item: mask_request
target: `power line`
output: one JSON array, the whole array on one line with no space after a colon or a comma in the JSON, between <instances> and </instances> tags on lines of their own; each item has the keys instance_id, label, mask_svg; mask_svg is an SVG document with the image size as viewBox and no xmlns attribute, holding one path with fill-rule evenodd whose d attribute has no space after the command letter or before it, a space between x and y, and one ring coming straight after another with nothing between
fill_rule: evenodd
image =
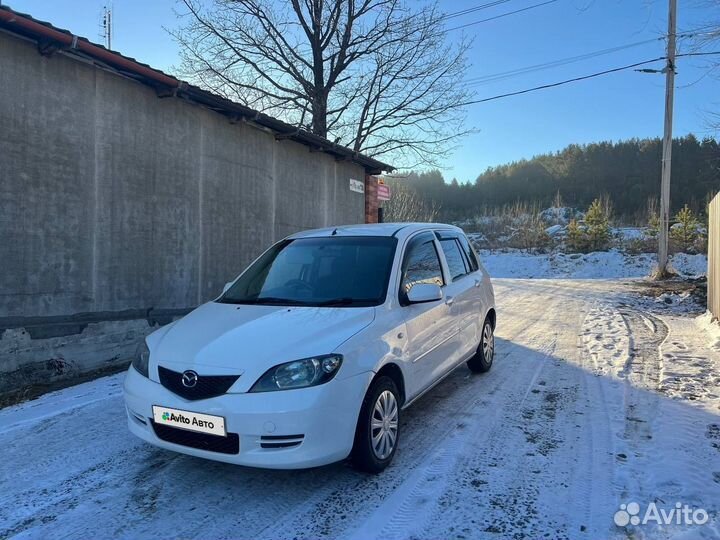
<instances>
[{"instance_id":1,"label":"power line","mask_svg":"<svg viewBox=\"0 0 720 540\"><path fill-rule=\"evenodd\" d=\"M716 55L720 54L720 51L710 51L706 52L701 52L687 53L677 54L676 57L690 57L701 56Z\"/></svg>"},{"instance_id":2,"label":"power line","mask_svg":"<svg viewBox=\"0 0 720 540\"><path fill-rule=\"evenodd\" d=\"M667 60L666 55L653 59L639 62L590 74L530 88L522 90L493 96L476 100L472 100L459 105L462 106L477 104L532 92L556 87L567 84L597 77L622 71L660 61ZM676 57L689 57L715 55L720 55L720 51L707 51L709 52L686 53L676 55Z\"/></svg>"},{"instance_id":3,"label":"power line","mask_svg":"<svg viewBox=\"0 0 720 540\"><path fill-rule=\"evenodd\" d=\"M625 70L660 61L666 58L662 56L657 58L619 67L565 80L522 90L498 95L482 99L469 101L462 105L478 104L499 99L528 93L540 90L551 88L600 76Z\"/></svg>"},{"instance_id":4,"label":"power line","mask_svg":"<svg viewBox=\"0 0 720 540\"><path fill-rule=\"evenodd\" d=\"M495 1L454 12L449 13L442 16L439 20L445 20L453 18L475 12L480 10L485 9L506 3L512 0L495 0Z\"/></svg>"},{"instance_id":5,"label":"power line","mask_svg":"<svg viewBox=\"0 0 720 540\"><path fill-rule=\"evenodd\" d=\"M479 86L485 84L547 69L558 67L612 53L617 52L639 46L666 40L668 36L664 35L663 36L646 40L635 42L569 57L497 73L472 77L462 82L469 87ZM693 37L699 35L696 30L694 31L677 34L677 38Z\"/></svg>"},{"instance_id":6,"label":"power line","mask_svg":"<svg viewBox=\"0 0 720 540\"><path fill-rule=\"evenodd\" d=\"M664 40L664 37L660 37L613 47L579 55L556 60L498 73L475 77L463 81L470 86L474 86L503 79L565 65L576 62L612 53L642 45Z\"/></svg>"},{"instance_id":7,"label":"power line","mask_svg":"<svg viewBox=\"0 0 720 540\"><path fill-rule=\"evenodd\" d=\"M533 9L557 2L559 0L547 0L547 1L522 8L517 10L505 13L484 19L472 22L462 25L454 27L447 29L447 31L451 31L460 29L468 27L474 25L494 20L512 15Z\"/></svg>"},{"instance_id":8,"label":"power line","mask_svg":"<svg viewBox=\"0 0 720 540\"><path fill-rule=\"evenodd\" d=\"M716 34L718 26L717 24L710 24L699 27L677 34L678 38L690 37L694 37L700 35L709 35ZM712 30L709 32L702 32L705 30Z\"/></svg>"}]
</instances>

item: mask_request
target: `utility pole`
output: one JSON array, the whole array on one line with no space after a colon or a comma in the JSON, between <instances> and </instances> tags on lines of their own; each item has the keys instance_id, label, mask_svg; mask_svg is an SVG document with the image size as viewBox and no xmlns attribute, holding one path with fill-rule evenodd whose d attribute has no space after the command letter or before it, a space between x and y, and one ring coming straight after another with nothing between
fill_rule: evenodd
<instances>
[{"instance_id":1,"label":"utility pole","mask_svg":"<svg viewBox=\"0 0 720 540\"><path fill-rule=\"evenodd\" d=\"M662 159L661 192L660 205L660 226L658 242L658 261L657 278L661 279L667 277L670 200L671 161L672 153L672 134L674 90L676 43L676 30L677 0L669 0L668 32L667 43L667 63L665 68L666 82L665 114Z\"/></svg>"}]
</instances>

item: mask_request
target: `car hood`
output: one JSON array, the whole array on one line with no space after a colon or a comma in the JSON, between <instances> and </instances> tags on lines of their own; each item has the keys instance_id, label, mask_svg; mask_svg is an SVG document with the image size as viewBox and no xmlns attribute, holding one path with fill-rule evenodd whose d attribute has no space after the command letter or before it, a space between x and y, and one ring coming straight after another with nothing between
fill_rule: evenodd
<instances>
[{"instance_id":1,"label":"car hood","mask_svg":"<svg viewBox=\"0 0 720 540\"><path fill-rule=\"evenodd\" d=\"M148 338L151 355L151 366L161 365L176 371L194 370L199 374L214 375L241 374L240 380L233 386L232 391L246 391L267 369L285 362L333 352L344 342L371 323L375 316L375 307L341 308L238 305L210 302L199 307L183 318ZM157 380L156 370L152 369L153 378Z\"/></svg>"}]
</instances>

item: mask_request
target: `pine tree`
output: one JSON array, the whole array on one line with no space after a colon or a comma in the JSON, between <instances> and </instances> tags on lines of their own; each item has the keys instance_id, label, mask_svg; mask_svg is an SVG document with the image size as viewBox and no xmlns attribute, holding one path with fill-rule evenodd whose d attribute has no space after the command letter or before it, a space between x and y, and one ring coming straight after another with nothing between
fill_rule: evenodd
<instances>
[{"instance_id":1,"label":"pine tree","mask_svg":"<svg viewBox=\"0 0 720 540\"><path fill-rule=\"evenodd\" d=\"M572 218L568 224L567 231L567 246L571 252L583 252L587 251L587 240L585 231L580 226L576 219Z\"/></svg>"},{"instance_id":2,"label":"pine tree","mask_svg":"<svg viewBox=\"0 0 720 540\"><path fill-rule=\"evenodd\" d=\"M695 243L698 237L698 221L694 214L687 204L675 216L677 224L672 227L670 233L671 239L676 242L679 248L684 252L692 251Z\"/></svg>"},{"instance_id":3,"label":"pine tree","mask_svg":"<svg viewBox=\"0 0 720 540\"><path fill-rule=\"evenodd\" d=\"M585 220L587 227L587 235L589 246L592 250L599 251L607 250L609 246L610 237L609 214L610 204L606 201L604 202L599 199L595 199L590 206L586 215Z\"/></svg>"}]
</instances>

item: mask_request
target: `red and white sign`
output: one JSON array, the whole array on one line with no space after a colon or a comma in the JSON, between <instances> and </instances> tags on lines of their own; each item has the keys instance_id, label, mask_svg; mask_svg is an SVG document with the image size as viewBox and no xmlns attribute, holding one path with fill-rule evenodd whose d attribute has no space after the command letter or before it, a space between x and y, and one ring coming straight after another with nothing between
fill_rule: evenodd
<instances>
[{"instance_id":1,"label":"red and white sign","mask_svg":"<svg viewBox=\"0 0 720 540\"><path fill-rule=\"evenodd\" d=\"M380 201L386 201L390 200L391 196L391 192L389 186L385 184L378 184L377 189L377 199Z\"/></svg>"}]
</instances>

